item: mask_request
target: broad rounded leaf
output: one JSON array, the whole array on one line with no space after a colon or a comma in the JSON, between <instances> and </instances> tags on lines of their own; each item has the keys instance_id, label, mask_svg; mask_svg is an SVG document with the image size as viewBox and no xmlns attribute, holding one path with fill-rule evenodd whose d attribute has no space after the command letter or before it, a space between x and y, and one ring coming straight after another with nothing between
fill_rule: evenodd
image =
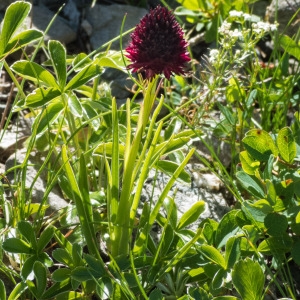
<instances>
[{"instance_id":1,"label":"broad rounded leaf","mask_svg":"<svg viewBox=\"0 0 300 300\"><path fill-rule=\"evenodd\" d=\"M269 213L273 212L273 208L272 208L267 200L263 199L261 200L259 200L254 203L252 203L248 201L244 201L242 207L242 211L248 216L250 220L253 219L258 222L264 223L265 218Z\"/></svg>"},{"instance_id":2,"label":"broad rounded leaf","mask_svg":"<svg viewBox=\"0 0 300 300\"><path fill-rule=\"evenodd\" d=\"M259 161L255 161L249 154L247 151L242 151L239 156L244 172L250 175L255 175L256 170L259 168L260 164L260 162Z\"/></svg>"},{"instance_id":3,"label":"broad rounded leaf","mask_svg":"<svg viewBox=\"0 0 300 300\"><path fill-rule=\"evenodd\" d=\"M262 241L259 245L257 249L260 252L268 255L271 254L275 255L279 253L282 254L287 252L291 250L293 242L292 238L286 233L285 233L279 237L273 237L273 236Z\"/></svg>"},{"instance_id":4,"label":"broad rounded leaf","mask_svg":"<svg viewBox=\"0 0 300 300\"><path fill-rule=\"evenodd\" d=\"M272 236L281 236L287 230L288 226L288 221L286 216L276 213L270 213L265 217L264 222L268 234Z\"/></svg>"},{"instance_id":5,"label":"broad rounded leaf","mask_svg":"<svg viewBox=\"0 0 300 300\"><path fill-rule=\"evenodd\" d=\"M240 230L236 220L236 216L238 212L237 210L232 210L223 216L223 217L219 223L218 227L215 233L215 244L218 249L224 246L227 242L229 238L233 236Z\"/></svg>"},{"instance_id":6,"label":"broad rounded leaf","mask_svg":"<svg viewBox=\"0 0 300 300\"><path fill-rule=\"evenodd\" d=\"M242 300L258 300L262 299L264 286L265 277L263 272L258 262L255 262L248 258L246 260L242 260L235 264L232 274L232 281L236 289L241 296Z\"/></svg>"},{"instance_id":7,"label":"broad rounded leaf","mask_svg":"<svg viewBox=\"0 0 300 300\"><path fill-rule=\"evenodd\" d=\"M256 177L248 175L246 172L242 171L238 171L236 174L237 179L238 179L240 184L242 185L245 190L254 196L259 199L262 198L264 198L265 194L265 192L263 186L259 180Z\"/></svg>"},{"instance_id":8,"label":"broad rounded leaf","mask_svg":"<svg viewBox=\"0 0 300 300\"><path fill-rule=\"evenodd\" d=\"M258 129L254 129L249 131L243 139L242 141L244 145L245 148L254 159L260 161L268 161L269 158L272 153L275 156L279 155L278 154L278 150L270 134L263 130Z\"/></svg>"},{"instance_id":9,"label":"broad rounded leaf","mask_svg":"<svg viewBox=\"0 0 300 300\"><path fill-rule=\"evenodd\" d=\"M289 127L285 127L280 130L278 134L277 140L277 144L279 152L279 153L283 159L284 160L289 163L292 163L295 158L297 153L296 144L293 134L290 128Z\"/></svg>"},{"instance_id":10,"label":"broad rounded leaf","mask_svg":"<svg viewBox=\"0 0 300 300\"><path fill-rule=\"evenodd\" d=\"M52 274L52 279L57 282L61 282L70 278L71 270L67 268L59 268L61 269L56 269Z\"/></svg>"}]
</instances>

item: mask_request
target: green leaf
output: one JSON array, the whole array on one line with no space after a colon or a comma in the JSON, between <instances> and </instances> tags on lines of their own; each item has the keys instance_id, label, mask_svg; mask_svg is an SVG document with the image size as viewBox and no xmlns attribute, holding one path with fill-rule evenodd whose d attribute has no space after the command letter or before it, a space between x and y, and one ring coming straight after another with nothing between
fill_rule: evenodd
<instances>
[{"instance_id":1,"label":"green leaf","mask_svg":"<svg viewBox=\"0 0 300 300\"><path fill-rule=\"evenodd\" d=\"M104 156L108 158L111 158L113 153L113 146L114 146L112 142L106 142L108 143L98 144L100 145L96 147L93 153L93 155L97 155ZM119 149L119 155L120 159L122 159L124 158L125 146L121 144L118 145Z\"/></svg>"},{"instance_id":2,"label":"green leaf","mask_svg":"<svg viewBox=\"0 0 300 300\"><path fill-rule=\"evenodd\" d=\"M56 295L60 294L64 293L62 292L68 291L72 289L70 277L66 280L61 282L57 282L52 285L49 289L47 289L43 296L43 299L57 299ZM64 298L67 299L69 298Z\"/></svg>"},{"instance_id":3,"label":"green leaf","mask_svg":"<svg viewBox=\"0 0 300 300\"><path fill-rule=\"evenodd\" d=\"M97 278L104 276L106 274L106 270L103 265L103 262L97 259L93 256L85 253L84 258L89 267L94 270L97 274Z\"/></svg>"},{"instance_id":4,"label":"green leaf","mask_svg":"<svg viewBox=\"0 0 300 300\"><path fill-rule=\"evenodd\" d=\"M66 50L64 46L58 41L53 41L53 40L48 42L48 47L50 56L52 63L59 85L61 91L63 91L65 87L67 77L66 60Z\"/></svg>"},{"instance_id":5,"label":"green leaf","mask_svg":"<svg viewBox=\"0 0 300 300\"><path fill-rule=\"evenodd\" d=\"M25 221L22 221L18 222L18 229L21 234L26 238L27 242L28 242L31 244L32 248L36 249L37 242L36 239L35 233L32 226L29 222Z\"/></svg>"},{"instance_id":6,"label":"green leaf","mask_svg":"<svg viewBox=\"0 0 300 300\"><path fill-rule=\"evenodd\" d=\"M272 138L266 131L258 129L255 129L248 131L246 135L243 139L242 141L244 145L245 148L253 158L254 159L260 161L268 161L269 158L272 153L275 156L279 155L278 154L278 150Z\"/></svg>"},{"instance_id":7,"label":"green leaf","mask_svg":"<svg viewBox=\"0 0 300 300\"><path fill-rule=\"evenodd\" d=\"M243 171L249 175L255 175L256 172L260 165L260 163L259 161L255 161L249 154L247 151L241 151L239 155L243 170Z\"/></svg>"},{"instance_id":8,"label":"green leaf","mask_svg":"<svg viewBox=\"0 0 300 300\"><path fill-rule=\"evenodd\" d=\"M75 89L83 85L96 76L101 74L101 68L97 65L91 64L93 65L89 65L77 73L69 82L65 88L65 92L67 90Z\"/></svg>"},{"instance_id":9,"label":"green leaf","mask_svg":"<svg viewBox=\"0 0 300 300\"><path fill-rule=\"evenodd\" d=\"M78 266L80 267L76 267L73 271L72 269L71 276L71 278L76 280L80 282L89 281L87 280L92 280L95 278L100 278L96 276L98 276L98 272L94 271L93 269L82 266Z\"/></svg>"},{"instance_id":10,"label":"green leaf","mask_svg":"<svg viewBox=\"0 0 300 300\"><path fill-rule=\"evenodd\" d=\"M92 61L87 55L88 54L83 53L79 53L75 58L72 63L72 65L74 68L74 69L76 72L82 69L88 65L89 65L93 62Z\"/></svg>"},{"instance_id":11,"label":"green leaf","mask_svg":"<svg viewBox=\"0 0 300 300\"><path fill-rule=\"evenodd\" d=\"M6 291L5 286L2 280L0 278L0 299L3 300L1 299L5 300L6 298Z\"/></svg>"},{"instance_id":12,"label":"green leaf","mask_svg":"<svg viewBox=\"0 0 300 300\"><path fill-rule=\"evenodd\" d=\"M265 218L269 213L273 212L273 208L272 207L267 200L263 199L259 200L254 203L250 203L249 201L244 201L242 207L242 211L247 215L250 220L253 219L258 222L263 223L265 219Z\"/></svg>"},{"instance_id":13,"label":"green leaf","mask_svg":"<svg viewBox=\"0 0 300 300\"><path fill-rule=\"evenodd\" d=\"M177 224L177 209L176 204L173 197L167 197L164 202L163 204L166 211L167 217L171 226L172 226L173 230L176 228ZM145 226L147 223L147 216L149 215L144 215L142 219L142 217L140 218L145 222L143 226ZM145 205L144 205L143 209L146 214L149 209L149 206ZM141 219L140 221L141 224Z\"/></svg>"},{"instance_id":14,"label":"green leaf","mask_svg":"<svg viewBox=\"0 0 300 300\"><path fill-rule=\"evenodd\" d=\"M78 292L74 291L67 291L62 293L61 293L54 298L57 300L79 300L84 299L85 295L84 297L83 293Z\"/></svg>"},{"instance_id":15,"label":"green leaf","mask_svg":"<svg viewBox=\"0 0 300 300\"><path fill-rule=\"evenodd\" d=\"M24 60L20 60L20 61L15 62L11 67L14 72L28 80L32 81L36 84L43 84L49 87L52 87L56 89L60 89L59 88L53 75L47 70L38 64L36 63Z\"/></svg>"},{"instance_id":16,"label":"green leaf","mask_svg":"<svg viewBox=\"0 0 300 300\"><path fill-rule=\"evenodd\" d=\"M126 72L126 65L124 65L124 62L121 54L120 51L109 51L102 54L101 52L101 57L96 56L97 60L96 61L99 65L99 66L107 68L107 67L112 68L113 68ZM129 61L125 56L125 60Z\"/></svg>"},{"instance_id":17,"label":"green leaf","mask_svg":"<svg viewBox=\"0 0 300 300\"><path fill-rule=\"evenodd\" d=\"M239 229L238 225L236 221L236 216L239 212L236 210L232 210L223 216L223 217L219 223L218 227L215 233L215 244L218 249L226 245L227 242L229 238L233 236L237 233Z\"/></svg>"},{"instance_id":18,"label":"green leaf","mask_svg":"<svg viewBox=\"0 0 300 300\"><path fill-rule=\"evenodd\" d=\"M205 202L203 201L198 201L192 205L182 216L177 226L177 231L197 221L201 213L203 213L205 210Z\"/></svg>"},{"instance_id":19,"label":"green leaf","mask_svg":"<svg viewBox=\"0 0 300 300\"><path fill-rule=\"evenodd\" d=\"M298 266L300 266L300 241L299 236L298 238L294 243L291 251L291 255L293 259Z\"/></svg>"},{"instance_id":20,"label":"green leaf","mask_svg":"<svg viewBox=\"0 0 300 300\"><path fill-rule=\"evenodd\" d=\"M250 258L246 258L248 259L242 260L235 264L232 274L232 281L236 289L241 296L242 300L261 300L263 295L264 283L265 279L264 274L258 262L253 262Z\"/></svg>"},{"instance_id":21,"label":"green leaf","mask_svg":"<svg viewBox=\"0 0 300 300\"><path fill-rule=\"evenodd\" d=\"M2 24L0 39L0 57L3 55L10 40L16 32L18 28L19 28L26 17L27 17L31 7L30 3L22 1L18 1L14 3L13 3L7 8Z\"/></svg>"},{"instance_id":22,"label":"green leaf","mask_svg":"<svg viewBox=\"0 0 300 300\"><path fill-rule=\"evenodd\" d=\"M156 168L161 171L170 176L171 176L178 167L178 164L171 161L163 160L159 160L155 165ZM191 182L191 178L189 174L184 170L180 173L178 180L179 179L186 183L190 183Z\"/></svg>"},{"instance_id":23,"label":"green leaf","mask_svg":"<svg viewBox=\"0 0 300 300\"><path fill-rule=\"evenodd\" d=\"M21 294L27 289L27 284L25 282L22 282L18 283L10 294L8 298L7 299L7 300L11 300L20 299ZM7 298L2 298L5 299Z\"/></svg>"},{"instance_id":24,"label":"green leaf","mask_svg":"<svg viewBox=\"0 0 300 300\"><path fill-rule=\"evenodd\" d=\"M36 294L37 298L40 298L43 294L46 289L47 283L47 272L45 267L41 262L37 261L34 264L33 269L35 277L36 287Z\"/></svg>"},{"instance_id":25,"label":"green leaf","mask_svg":"<svg viewBox=\"0 0 300 300\"><path fill-rule=\"evenodd\" d=\"M52 87L48 88L41 87L36 89L27 96L25 100L25 105L28 107L32 108L36 108L44 105L48 103L59 96L61 96L61 92L57 89Z\"/></svg>"},{"instance_id":26,"label":"green leaf","mask_svg":"<svg viewBox=\"0 0 300 300\"><path fill-rule=\"evenodd\" d=\"M64 107L64 105L62 101L58 101L61 99L55 99L54 101L50 102L50 104L44 109L42 111L40 115L36 117L33 126L38 126L37 129L37 134L41 134L46 131L46 130L51 128L52 123L56 120L63 111Z\"/></svg>"},{"instance_id":27,"label":"green leaf","mask_svg":"<svg viewBox=\"0 0 300 300\"><path fill-rule=\"evenodd\" d=\"M84 118L87 120L91 120L92 118L91 125L96 132L99 128L101 124L99 120L99 118L94 118L97 117L99 115L95 109L93 108L89 102L86 102L82 103L82 105Z\"/></svg>"},{"instance_id":28,"label":"green leaf","mask_svg":"<svg viewBox=\"0 0 300 300\"><path fill-rule=\"evenodd\" d=\"M268 234L272 236L281 236L287 230L288 226L288 221L286 216L276 213L270 213L265 217L264 222L265 226Z\"/></svg>"},{"instance_id":29,"label":"green leaf","mask_svg":"<svg viewBox=\"0 0 300 300\"><path fill-rule=\"evenodd\" d=\"M241 254L240 247L240 240L241 239L234 236L229 238L226 244L225 252L226 270L231 269L239 259Z\"/></svg>"},{"instance_id":30,"label":"green leaf","mask_svg":"<svg viewBox=\"0 0 300 300\"><path fill-rule=\"evenodd\" d=\"M70 254L65 249L59 248L57 249L55 249L52 253L53 258L59 262L63 264L64 264L69 267L73 267L73 260Z\"/></svg>"},{"instance_id":31,"label":"green leaf","mask_svg":"<svg viewBox=\"0 0 300 300\"><path fill-rule=\"evenodd\" d=\"M260 252L267 255L276 255L286 253L290 251L292 247L293 243L293 241L291 237L286 233L285 233L280 236L281 237L273 236L268 238L262 241L259 245L257 249Z\"/></svg>"},{"instance_id":32,"label":"green leaf","mask_svg":"<svg viewBox=\"0 0 300 300\"><path fill-rule=\"evenodd\" d=\"M71 113L76 117L82 117L83 113L83 109L81 104L77 96L73 93L72 92L69 96L68 94L68 106L70 110Z\"/></svg>"},{"instance_id":33,"label":"green leaf","mask_svg":"<svg viewBox=\"0 0 300 300\"><path fill-rule=\"evenodd\" d=\"M3 242L2 246L5 251L13 253L21 253L30 254L34 253L34 251L30 246L29 244L24 241L17 238L8 238Z\"/></svg>"},{"instance_id":34,"label":"green leaf","mask_svg":"<svg viewBox=\"0 0 300 300\"><path fill-rule=\"evenodd\" d=\"M210 261L220 266L224 269L226 268L226 263L224 258L221 253L217 249L212 246L208 245L202 245L199 250L200 250L200 253Z\"/></svg>"},{"instance_id":35,"label":"green leaf","mask_svg":"<svg viewBox=\"0 0 300 300\"><path fill-rule=\"evenodd\" d=\"M279 153L283 159L284 160L289 163L292 163L295 158L297 153L297 149L295 140L292 132L290 128L289 127L285 127L280 130L277 137L277 144L279 152Z\"/></svg>"},{"instance_id":36,"label":"green leaf","mask_svg":"<svg viewBox=\"0 0 300 300\"><path fill-rule=\"evenodd\" d=\"M300 60L300 45L298 41L298 43L294 40L288 36L287 35L283 35L282 37L281 35L280 42L279 40L281 46L282 46L287 53L293 56L298 60Z\"/></svg>"},{"instance_id":37,"label":"green leaf","mask_svg":"<svg viewBox=\"0 0 300 300\"><path fill-rule=\"evenodd\" d=\"M25 46L42 37L43 37L43 32L35 29L28 29L30 30L23 31L20 33L14 36L9 42L5 50L6 54L9 53L11 53ZM1 54L0 56L1 58Z\"/></svg>"},{"instance_id":38,"label":"green leaf","mask_svg":"<svg viewBox=\"0 0 300 300\"><path fill-rule=\"evenodd\" d=\"M38 240L37 245L37 249L38 253L41 253L46 247L51 240L54 234L54 227L52 226L48 226L47 228L43 230Z\"/></svg>"},{"instance_id":39,"label":"green leaf","mask_svg":"<svg viewBox=\"0 0 300 300\"><path fill-rule=\"evenodd\" d=\"M62 282L67 279L69 279L71 274L71 270L67 268L59 268L61 269L56 269L52 274L52 279L57 282Z\"/></svg>"},{"instance_id":40,"label":"green leaf","mask_svg":"<svg viewBox=\"0 0 300 300\"><path fill-rule=\"evenodd\" d=\"M260 199L265 197L265 192L261 183L256 177L252 177L245 172L243 171L238 171L236 174L236 176L239 182L247 192Z\"/></svg>"}]
</instances>

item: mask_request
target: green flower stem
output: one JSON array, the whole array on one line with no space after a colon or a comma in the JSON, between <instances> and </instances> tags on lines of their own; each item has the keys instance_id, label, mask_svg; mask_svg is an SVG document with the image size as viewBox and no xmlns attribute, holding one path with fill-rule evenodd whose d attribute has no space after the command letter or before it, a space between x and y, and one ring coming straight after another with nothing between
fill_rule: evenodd
<instances>
[{"instance_id":1,"label":"green flower stem","mask_svg":"<svg viewBox=\"0 0 300 300\"><path fill-rule=\"evenodd\" d=\"M151 111L157 94L157 90L156 88L158 77L149 82L146 89L144 100L141 106L135 137L130 147L127 144L126 150L129 152L125 154L126 161L124 159L124 171L122 181L122 188L115 221L114 224L114 230L112 238L112 255L115 257L119 255L128 255L129 253L130 231L131 233L130 226L131 197L134 181L135 180L134 171L139 154L139 150L143 135L150 116Z\"/></svg>"}]
</instances>

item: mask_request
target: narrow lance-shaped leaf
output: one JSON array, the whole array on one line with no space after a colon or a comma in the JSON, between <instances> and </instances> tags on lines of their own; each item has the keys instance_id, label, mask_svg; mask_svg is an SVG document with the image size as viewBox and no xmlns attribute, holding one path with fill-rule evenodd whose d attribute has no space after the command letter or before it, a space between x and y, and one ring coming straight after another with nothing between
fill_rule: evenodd
<instances>
[{"instance_id":1,"label":"narrow lance-shaped leaf","mask_svg":"<svg viewBox=\"0 0 300 300\"><path fill-rule=\"evenodd\" d=\"M48 46L51 59L52 63L59 85L61 91L63 91L66 83L67 74L66 63L66 51L63 45L58 41L49 41Z\"/></svg>"},{"instance_id":2,"label":"narrow lance-shaped leaf","mask_svg":"<svg viewBox=\"0 0 300 300\"><path fill-rule=\"evenodd\" d=\"M9 53L16 51L22 47L23 47L33 42L42 37L43 37L43 32L35 29L28 29L30 30L23 31L20 33L14 36L9 42L6 47L5 52L3 55L7 55ZM0 57L1 59L1 54Z\"/></svg>"},{"instance_id":3,"label":"narrow lance-shaped leaf","mask_svg":"<svg viewBox=\"0 0 300 300\"><path fill-rule=\"evenodd\" d=\"M59 88L54 77L53 76L50 72L38 64L33 62L30 62L25 60L21 60L16 62L11 66L11 67L13 71L24 78L34 82L34 83L39 84L44 84L44 85L58 89Z\"/></svg>"},{"instance_id":4,"label":"narrow lance-shaped leaf","mask_svg":"<svg viewBox=\"0 0 300 300\"><path fill-rule=\"evenodd\" d=\"M98 65L92 64L93 65L89 65L83 69L72 78L65 88L65 90L75 89L83 85L93 78L101 73L101 69Z\"/></svg>"},{"instance_id":5,"label":"narrow lance-shaped leaf","mask_svg":"<svg viewBox=\"0 0 300 300\"><path fill-rule=\"evenodd\" d=\"M35 108L42 106L48 103L61 95L61 92L57 89L52 87L48 88L41 87L36 89L27 96L25 100L25 105L26 107Z\"/></svg>"}]
</instances>

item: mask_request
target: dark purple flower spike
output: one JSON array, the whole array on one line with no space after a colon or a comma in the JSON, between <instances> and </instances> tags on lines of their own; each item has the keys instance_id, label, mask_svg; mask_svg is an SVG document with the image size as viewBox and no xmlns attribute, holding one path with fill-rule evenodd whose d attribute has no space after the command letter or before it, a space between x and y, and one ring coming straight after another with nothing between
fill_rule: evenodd
<instances>
[{"instance_id":1,"label":"dark purple flower spike","mask_svg":"<svg viewBox=\"0 0 300 300\"><path fill-rule=\"evenodd\" d=\"M131 41L126 50L126 56L131 60L131 64L128 65L128 68L133 70L133 72L140 72L146 78L150 80L159 74L163 74L168 80L172 74L185 74L184 68L187 62L191 60L187 51L187 43L183 36L183 31L171 11L164 7L158 6L156 8L151 10L148 14L143 17L131 35Z\"/></svg>"}]
</instances>

